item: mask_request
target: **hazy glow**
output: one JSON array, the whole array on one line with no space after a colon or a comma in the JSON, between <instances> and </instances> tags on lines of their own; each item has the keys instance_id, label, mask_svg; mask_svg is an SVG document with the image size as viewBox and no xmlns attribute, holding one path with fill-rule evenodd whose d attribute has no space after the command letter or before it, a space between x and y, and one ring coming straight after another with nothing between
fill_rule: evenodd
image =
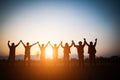
<instances>
[{"instance_id":1,"label":"hazy glow","mask_svg":"<svg viewBox=\"0 0 120 80\"><path fill-rule=\"evenodd\" d=\"M53 58L52 51L51 47L50 46L46 48L46 58L52 59Z\"/></svg>"},{"instance_id":2,"label":"hazy glow","mask_svg":"<svg viewBox=\"0 0 120 80\"><path fill-rule=\"evenodd\" d=\"M108 19L105 21L103 17L101 12L97 12L93 7L86 5L78 3L65 3L67 4L59 3L53 3L45 2L43 3L33 3L20 6L12 10L8 17L4 22L2 26L3 27L1 35L1 40L0 45L4 46L5 47L1 47L0 53L2 53L8 55L8 50L9 50L7 46L7 41L10 40L11 42L15 42L16 44L20 41L18 40L23 40L23 42L30 42L30 44L34 43L38 41L41 43L46 43L49 41L54 44L55 43L59 44L61 42L59 41L67 42L70 44L71 44L71 40L75 40L76 44L77 44L79 40L83 41L83 38L86 37L87 41L94 41L94 40L97 36L98 40L97 49L97 56L104 55L103 53L108 53L112 51L113 49L112 47L114 46L113 41L114 43L114 35L111 26L112 26ZM36 55L36 53L39 53L40 55L40 50L37 44L31 48L31 53L32 55ZM21 44L17 47L16 52L18 54L24 54L24 48L22 44ZM46 50L46 58L52 58L52 52L50 47L49 46ZM63 55L63 50L60 46L59 51L59 55ZM76 48L72 47L71 50L72 54L76 53ZM85 46L85 55L89 55L87 53L87 46Z\"/></svg>"}]
</instances>

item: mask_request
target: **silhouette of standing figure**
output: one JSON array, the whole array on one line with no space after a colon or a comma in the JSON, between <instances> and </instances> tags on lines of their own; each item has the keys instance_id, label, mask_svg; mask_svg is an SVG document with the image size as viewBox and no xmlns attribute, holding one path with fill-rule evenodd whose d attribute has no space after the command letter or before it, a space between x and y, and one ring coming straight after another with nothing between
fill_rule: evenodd
<instances>
[{"instance_id":1,"label":"silhouette of standing figure","mask_svg":"<svg viewBox=\"0 0 120 80\"><path fill-rule=\"evenodd\" d=\"M61 43L57 46L57 44L53 44L55 45L53 47L50 43L51 48L52 46L53 54L53 58L54 60L58 60L58 48L60 47Z\"/></svg>"},{"instance_id":2,"label":"silhouette of standing figure","mask_svg":"<svg viewBox=\"0 0 120 80\"><path fill-rule=\"evenodd\" d=\"M84 67L84 50L85 44L85 40L84 38L84 43L83 45L81 41L78 42L79 45L75 45L75 43L76 42L72 41L74 46L75 48L76 46L77 50L79 61L79 65L83 67Z\"/></svg>"},{"instance_id":3,"label":"silhouette of standing figure","mask_svg":"<svg viewBox=\"0 0 120 80\"><path fill-rule=\"evenodd\" d=\"M15 51L16 47L20 44L20 40L19 43L16 45L13 43L12 42L10 46L10 41L8 41L9 53L9 55L8 60L11 61L15 61Z\"/></svg>"},{"instance_id":4,"label":"silhouette of standing figure","mask_svg":"<svg viewBox=\"0 0 120 80\"><path fill-rule=\"evenodd\" d=\"M64 61L67 62L69 61L69 54L71 53L70 48L71 48L73 44L70 45L70 47L68 43L65 43L65 46L62 45L62 41L61 43L61 47L63 48L64 57Z\"/></svg>"},{"instance_id":5,"label":"silhouette of standing figure","mask_svg":"<svg viewBox=\"0 0 120 80\"><path fill-rule=\"evenodd\" d=\"M95 57L96 51L96 47L95 49L97 42L97 37L95 40L94 46L92 40L89 45L86 41L86 40L85 38L85 43L86 43L88 47L88 51L90 63L91 67L94 63L94 67L96 64Z\"/></svg>"},{"instance_id":6,"label":"silhouette of standing figure","mask_svg":"<svg viewBox=\"0 0 120 80\"><path fill-rule=\"evenodd\" d=\"M25 53L24 60L25 62L27 57L29 62L31 60L30 55L30 50L32 46L38 43L39 42L33 43L35 44L30 45L28 41L26 44L26 46L22 41L21 39L21 41L25 49Z\"/></svg>"},{"instance_id":7,"label":"silhouette of standing figure","mask_svg":"<svg viewBox=\"0 0 120 80\"><path fill-rule=\"evenodd\" d=\"M38 44L41 51L40 60L45 60L45 52L46 48L50 42L50 40L44 47L44 44L42 44L42 47L39 42Z\"/></svg>"}]
</instances>

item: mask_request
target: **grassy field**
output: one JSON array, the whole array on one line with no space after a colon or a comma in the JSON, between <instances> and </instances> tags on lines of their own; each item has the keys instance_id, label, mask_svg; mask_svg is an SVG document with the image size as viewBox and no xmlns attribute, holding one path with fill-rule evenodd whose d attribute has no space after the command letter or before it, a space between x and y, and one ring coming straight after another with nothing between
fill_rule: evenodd
<instances>
[{"instance_id":1,"label":"grassy field","mask_svg":"<svg viewBox=\"0 0 120 80\"><path fill-rule=\"evenodd\" d=\"M31 61L29 65L28 63L21 61L16 61L15 63L11 63L6 61L0 61L0 80L119 80L120 78L120 64L118 63L97 63L97 66L92 66L94 67L89 66L89 63L85 63L85 67L83 68L79 66L77 62L70 62L69 65L66 65L61 61L54 63L56 62L50 61L43 62L37 61Z\"/></svg>"}]
</instances>

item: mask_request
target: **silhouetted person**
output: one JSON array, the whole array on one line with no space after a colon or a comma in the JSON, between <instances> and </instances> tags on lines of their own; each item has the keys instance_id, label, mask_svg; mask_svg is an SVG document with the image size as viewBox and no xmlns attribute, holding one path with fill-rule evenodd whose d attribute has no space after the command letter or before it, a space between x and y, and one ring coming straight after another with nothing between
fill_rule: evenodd
<instances>
[{"instance_id":1,"label":"silhouetted person","mask_svg":"<svg viewBox=\"0 0 120 80\"><path fill-rule=\"evenodd\" d=\"M48 42L44 47L44 44L42 44L42 47L39 42L38 44L41 51L40 60L45 60L45 54L46 48L50 42Z\"/></svg>"},{"instance_id":2,"label":"silhouetted person","mask_svg":"<svg viewBox=\"0 0 120 80\"><path fill-rule=\"evenodd\" d=\"M84 44L82 44L82 41L79 41L78 44L80 45L75 45L74 41L72 41L74 46L75 48L76 46L77 50L79 61L79 65L83 67L84 67L84 52L85 42L85 38L84 40Z\"/></svg>"},{"instance_id":3,"label":"silhouetted person","mask_svg":"<svg viewBox=\"0 0 120 80\"><path fill-rule=\"evenodd\" d=\"M64 57L64 61L67 62L69 61L69 54L71 53L70 48L71 48L73 44L72 44L69 46L68 42L67 44L66 42L64 47L61 41L61 46L63 49Z\"/></svg>"},{"instance_id":4,"label":"silhouetted person","mask_svg":"<svg viewBox=\"0 0 120 80\"><path fill-rule=\"evenodd\" d=\"M55 43L53 47L50 43L51 48L52 46L53 54L53 58L54 60L58 60L58 48L59 48L61 44L60 43L57 47L57 43L56 45Z\"/></svg>"},{"instance_id":5,"label":"silhouetted person","mask_svg":"<svg viewBox=\"0 0 120 80\"><path fill-rule=\"evenodd\" d=\"M31 60L30 55L30 50L32 46L38 43L39 42L33 43L35 44L30 45L28 41L26 44L26 46L22 41L21 39L21 41L25 49L25 53L24 60L25 62L27 57L29 62Z\"/></svg>"},{"instance_id":6,"label":"silhouetted person","mask_svg":"<svg viewBox=\"0 0 120 80\"><path fill-rule=\"evenodd\" d=\"M95 49L97 42L97 37L95 40L95 43L93 44L92 40L89 45L86 41L86 38L85 41L86 45L87 43L88 49L88 51L90 63L91 67L93 64L96 65L95 57L96 51L96 47Z\"/></svg>"},{"instance_id":7,"label":"silhouetted person","mask_svg":"<svg viewBox=\"0 0 120 80\"><path fill-rule=\"evenodd\" d=\"M9 55L8 60L13 62L14 60L15 62L15 51L16 47L21 43L19 42L16 46L13 42L10 46L10 41L8 41L9 53Z\"/></svg>"}]
</instances>

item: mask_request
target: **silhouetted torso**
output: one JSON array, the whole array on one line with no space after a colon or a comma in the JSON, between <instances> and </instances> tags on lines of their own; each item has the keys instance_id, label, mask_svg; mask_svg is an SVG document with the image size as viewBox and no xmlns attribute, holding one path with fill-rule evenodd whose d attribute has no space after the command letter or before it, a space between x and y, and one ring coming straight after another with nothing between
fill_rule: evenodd
<instances>
[{"instance_id":1,"label":"silhouetted torso","mask_svg":"<svg viewBox=\"0 0 120 80\"><path fill-rule=\"evenodd\" d=\"M70 50L71 46L62 46L64 55L64 60L69 60L69 54L72 52Z\"/></svg>"},{"instance_id":2,"label":"silhouetted torso","mask_svg":"<svg viewBox=\"0 0 120 80\"><path fill-rule=\"evenodd\" d=\"M77 49L78 54L79 54L83 55L84 51L84 45L75 45L75 46Z\"/></svg>"},{"instance_id":3,"label":"silhouetted torso","mask_svg":"<svg viewBox=\"0 0 120 80\"><path fill-rule=\"evenodd\" d=\"M70 47L69 46L62 47L64 48L64 52L67 56L70 52L71 54Z\"/></svg>"},{"instance_id":4,"label":"silhouetted torso","mask_svg":"<svg viewBox=\"0 0 120 80\"><path fill-rule=\"evenodd\" d=\"M8 41L9 53L9 55L8 60L11 61L15 61L15 51L16 47L21 43L19 42L16 46L13 42L10 46L10 41Z\"/></svg>"},{"instance_id":5,"label":"silhouetted torso","mask_svg":"<svg viewBox=\"0 0 120 80\"><path fill-rule=\"evenodd\" d=\"M9 50L10 48L9 53L9 59L11 59L15 60L15 50L16 46L9 46Z\"/></svg>"},{"instance_id":6,"label":"silhouetted torso","mask_svg":"<svg viewBox=\"0 0 120 80\"><path fill-rule=\"evenodd\" d=\"M89 56L90 66L94 65L92 64L96 65L95 57L96 51L96 47L95 49L97 42L97 38L95 39L95 43L93 44L92 40L89 45L86 41L86 43L88 47L88 52Z\"/></svg>"},{"instance_id":7,"label":"silhouetted torso","mask_svg":"<svg viewBox=\"0 0 120 80\"><path fill-rule=\"evenodd\" d=\"M88 53L92 55L93 53L93 56L96 52L95 45L88 45Z\"/></svg>"},{"instance_id":8,"label":"silhouetted torso","mask_svg":"<svg viewBox=\"0 0 120 80\"><path fill-rule=\"evenodd\" d=\"M77 49L78 57L79 61L79 65L80 67L84 67L84 52L85 40L83 46L81 40L78 44L80 45L75 45L75 43L73 41L74 47L78 48Z\"/></svg>"},{"instance_id":9,"label":"silhouetted torso","mask_svg":"<svg viewBox=\"0 0 120 80\"><path fill-rule=\"evenodd\" d=\"M28 41L26 44L26 46L22 41L21 39L21 41L25 49L25 53L24 60L25 62L28 57L28 61L32 60L30 58L30 50L32 46L38 43L38 42L31 45L30 46Z\"/></svg>"},{"instance_id":10,"label":"silhouetted torso","mask_svg":"<svg viewBox=\"0 0 120 80\"><path fill-rule=\"evenodd\" d=\"M25 53L26 55L30 55L30 50L31 46L25 46Z\"/></svg>"},{"instance_id":11,"label":"silhouetted torso","mask_svg":"<svg viewBox=\"0 0 120 80\"><path fill-rule=\"evenodd\" d=\"M47 49L43 46L39 49L41 50L41 54L40 58L43 59L45 59L45 49Z\"/></svg>"},{"instance_id":12,"label":"silhouetted torso","mask_svg":"<svg viewBox=\"0 0 120 80\"><path fill-rule=\"evenodd\" d=\"M53 48L52 46L53 52L53 58L56 59L58 58L58 49L59 47L54 46Z\"/></svg>"}]
</instances>

